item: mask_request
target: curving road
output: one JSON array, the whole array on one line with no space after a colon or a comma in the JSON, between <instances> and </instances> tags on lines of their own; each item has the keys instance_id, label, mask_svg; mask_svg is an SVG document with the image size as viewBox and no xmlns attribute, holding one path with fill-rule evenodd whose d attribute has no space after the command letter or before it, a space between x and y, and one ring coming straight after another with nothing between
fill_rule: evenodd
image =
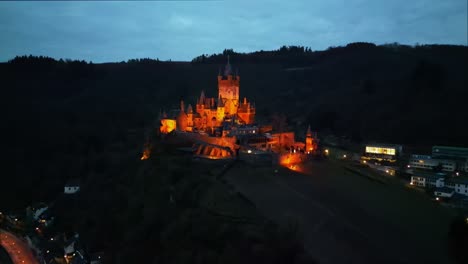
<instances>
[{"instance_id":1,"label":"curving road","mask_svg":"<svg viewBox=\"0 0 468 264\"><path fill-rule=\"evenodd\" d=\"M26 243L14 235L4 230L0 230L0 245L6 250L14 264L39 264L39 263L34 256L32 252Z\"/></svg>"}]
</instances>

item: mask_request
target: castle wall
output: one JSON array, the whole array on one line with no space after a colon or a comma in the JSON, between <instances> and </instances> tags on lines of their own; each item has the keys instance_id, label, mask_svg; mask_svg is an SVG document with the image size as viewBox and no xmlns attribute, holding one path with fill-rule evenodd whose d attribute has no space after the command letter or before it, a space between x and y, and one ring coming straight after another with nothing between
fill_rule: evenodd
<instances>
[{"instance_id":1,"label":"castle wall","mask_svg":"<svg viewBox=\"0 0 468 264\"><path fill-rule=\"evenodd\" d=\"M160 132L163 134L167 134L171 132L176 129L176 120L172 119L162 119L161 121Z\"/></svg>"}]
</instances>

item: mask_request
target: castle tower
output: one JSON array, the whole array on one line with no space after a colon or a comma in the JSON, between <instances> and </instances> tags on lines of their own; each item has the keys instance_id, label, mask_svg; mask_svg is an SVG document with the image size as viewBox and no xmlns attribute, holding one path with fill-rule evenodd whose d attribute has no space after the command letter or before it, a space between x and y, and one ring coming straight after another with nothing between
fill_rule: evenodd
<instances>
[{"instance_id":1,"label":"castle tower","mask_svg":"<svg viewBox=\"0 0 468 264\"><path fill-rule=\"evenodd\" d=\"M191 104L189 104L187 108L187 131L192 131L193 129L194 124L193 117L193 110Z\"/></svg>"},{"instance_id":2,"label":"castle tower","mask_svg":"<svg viewBox=\"0 0 468 264\"><path fill-rule=\"evenodd\" d=\"M177 120L177 129L181 131L186 131L188 123L187 116L187 115L185 112L185 105L183 100L181 100L180 103L180 111L178 116L176 120Z\"/></svg>"},{"instance_id":3,"label":"castle tower","mask_svg":"<svg viewBox=\"0 0 468 264\"><path fill-rule=\"evenodd\" d=\"M237 114L237 110L239 105L239 89L240 75L233 75L232 69L230 64L229 55L228 60L223 75L218 75L218 89L219 93L218 98L221 97L223 101L225 107L225 111L226 115L233 115Z\"/></svg>"},{"instance_id":4,"label":"castle tower","mask_svg":"<svg viewBox=\"0 0 468 264\"><path fill-rule=\"evenodd\" d=\"M306 140L305 144L306 152L310 152L314 150L314 146L312 134L311 129L309 124L306 135Z\"/></svg>"},{"instance_id":5,"label":"castle tower","mask_svg":"<svg viewBox=\"0 0 468 264\"><path fill-rule=\"evenodd\" d=\"M202 89L201 94L197 102L196 107L196 112L201 115L204 111L205 97L204 91Z\"/></svg>"},{"instance_id":6,"label":"castle tower","mask_svg":"<svg viewBox=\"0 0 468 264\"><path fill-rule=\"evenodd\" d=\"M223 121L225 113L225 107L223 101L224 100L220 97L218 98L217 107L217 115L216 117L217 121L221 123Z\"/></svg>"}]
</instances>

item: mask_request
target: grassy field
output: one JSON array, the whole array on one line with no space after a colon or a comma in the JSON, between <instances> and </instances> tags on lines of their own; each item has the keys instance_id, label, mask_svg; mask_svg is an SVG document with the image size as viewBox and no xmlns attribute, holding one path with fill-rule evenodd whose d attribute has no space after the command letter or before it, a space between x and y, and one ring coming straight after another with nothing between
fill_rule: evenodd
<instances>
[{"instance_id":1,"label":"grassy field","mask_svg":"<svg viewBox=\"0 0 468 264\"><path fill-rule=\"evenodd\" d=\"M440 254L443 260L447 247L447 236L450 223L456 214L455 210L443 206L433 201L424 193L404 186L396 178L386 177L383 182L376 181L348 171L343 171L341 162L330 162L332 164L333 173L328 173L326 179L344 199L358 203L363 210L376 219L383 227L388 226L400 231L408 236L401 239L413 244L413 248L420 248L421 252L428 250L434 252L434 255ZM377 173L374 174L378 177Z\"/></svg>"},{"instance_id":2,"label":"grassy field","mask_svg":"<svg viewBox=\"0 0 468 264\"><path fill-rule=\"evenodd\" d=\"M278 219L285 212L302 221L306 243L309 235L310 247L316 253L321 255L321 250L313 249L320 247L321 239L330 236L338 239L326 246L334 247L337 252L345 252L349 244L353 251L350 256L358 258L362 254L370 254L364 263L371 263L370 259L375 257L385 261L395 258L399 261L390 263L449 263L447 237L449 225L457 212L432 201L423 193L406 187L396 178L386 177L380 182L344 169L346 164L338 161L314 161L299 167L295 172L281 167L276 173L274 168L253 168L241 166L233 169L227 176L234 185L250 199L254 200L259 208L269 217ZM347 226L358 233L349 233L340 237L343 226ZM333 216L326 218L321 217L331 210ZM356 239L361 233L365 240ZM351 245L357 240L360 245ZM330 256L323 254L324 259Z\"/></svg>"}]
</instances>

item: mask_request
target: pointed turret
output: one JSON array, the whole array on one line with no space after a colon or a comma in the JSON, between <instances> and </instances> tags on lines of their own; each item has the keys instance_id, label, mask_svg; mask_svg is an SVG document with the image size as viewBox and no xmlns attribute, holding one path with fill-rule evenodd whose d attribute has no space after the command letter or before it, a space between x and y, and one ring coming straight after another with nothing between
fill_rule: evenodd
<instances>
[{"instance_id":1,"label":"pointed turret","mask_svg":"<svg viewBox=\"0 0 468 264\"><path fill-rule=\"evenodd\" d=\"M185 112L185 105L183 100L181 100L180 103L180 112L183 113Z\"/></svg>"},{"instance_id":2,"label":"pointed turret","mask_svg":"<svg viewBox=\"0 0 468 264\"><path fill-rule=\"evenodd\" d=\"M205 97L204 90L202 90L201 93L199 100L199 104L203 105L205 102Z\"/></svg>"},{"instance_id":3,"label":"pointed turret","mask_svg":"<svg viewBox=\"0 0 468 264\"><path fill-rule=\"evenodd\" d=\"M231 75L232 77L232 69L230 63L230 58L228 54L228 59L227 63L225 67L224 76L229 76Z\"/></svg>"},{"instance_id":4,"label":"pointed turret","mask_svg":"<svg viewBox=\"0 0 468 264\"><path fill-rule=\"evenodd\" d=\"M307 153L309 153L315 149L314 143L314 139L313 139L310 125L309 124L306 134L306 140L305 145Z\"/></svg>"},{"instance_id":5,"label":"pointed turret","mask_svg":"<svg viewBox=\"0 0 468 264\"><path fill-rule=\"evenodd\" d=\"M193 110L191 104L189 104L187 108L187 113L189 114L193 114Z\"/></svg>"}]
</instances>

